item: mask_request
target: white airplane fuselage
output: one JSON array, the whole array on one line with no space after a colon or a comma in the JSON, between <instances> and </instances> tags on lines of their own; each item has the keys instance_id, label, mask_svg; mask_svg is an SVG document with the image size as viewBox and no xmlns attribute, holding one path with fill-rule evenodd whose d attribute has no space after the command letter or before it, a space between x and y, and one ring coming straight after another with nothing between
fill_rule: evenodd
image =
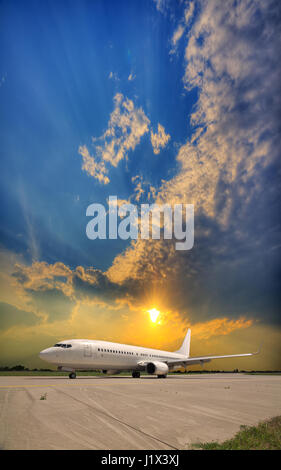
<instances>
[{"instance_id":1,"label":"white airplane fuselage","mask_svg":"<svg viewBox=\"0 0 281 470\"><path fill-rule=\"evenodd\" d=\"M144 370L144 366L140 365L141 362L164 362L168 364L171 361L179 361L187 359L185 355L161 350L152 349L117 343L93 340L81 340L76 339L59 342L54 346L46 349L40 352L39 357L43 360L63 368L72 370L92 369L117 371L132 370ZM59 346L57 345L67 345L65 346Z\"/></svg>"}]
</instances>

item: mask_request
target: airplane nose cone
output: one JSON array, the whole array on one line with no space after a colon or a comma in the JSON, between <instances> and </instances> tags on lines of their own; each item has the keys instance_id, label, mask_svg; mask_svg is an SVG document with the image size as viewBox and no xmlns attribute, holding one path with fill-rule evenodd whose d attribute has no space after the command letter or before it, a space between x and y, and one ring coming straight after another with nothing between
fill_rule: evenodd
<instances>
[{"instance_id":1,"label":"airplane nose cone","mask_svg":"<svg viewBox=\"0 0 281 470\"><path fill-rule=\"evenodd\" d=\"M40 359L45 360L47 360L48 352L48 350L46 349L44 350L42 350L39 354Z\"/></svg>"}]
</instances>

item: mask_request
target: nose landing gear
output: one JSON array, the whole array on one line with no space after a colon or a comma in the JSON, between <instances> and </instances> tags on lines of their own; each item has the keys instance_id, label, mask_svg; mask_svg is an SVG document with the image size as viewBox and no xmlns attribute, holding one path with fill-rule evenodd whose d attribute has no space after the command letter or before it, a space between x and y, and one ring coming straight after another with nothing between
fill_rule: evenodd
<instances>
[{"instance_id":1,"label":"nose landing gear","mask_svg":"<svg viewBox=\"0 0 281 470\"><path fill-rule=\"evenodd\" d=\"M71 379L75 379L76 377L76 373L75 372L71 372L69 375L70 380Z\"/></svg>"}]
</instances>

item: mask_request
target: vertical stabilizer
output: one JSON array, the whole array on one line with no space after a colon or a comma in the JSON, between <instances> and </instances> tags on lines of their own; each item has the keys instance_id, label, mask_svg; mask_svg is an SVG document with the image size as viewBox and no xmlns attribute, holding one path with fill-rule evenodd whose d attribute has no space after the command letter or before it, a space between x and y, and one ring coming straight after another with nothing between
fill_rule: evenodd
<instances>
[{"instance_id":1,"label":"vertical stabilizer","mask_svg":"<svg viewBox=\"0 0 281 470\"><path fill-rule=\"evenodd\" d=\"M176 353L184 355L184 356L189 357L190 353L190 347L191 333L191 329L188 329L188 330L185 337L183 342L182 345L179 350L175 351Z\"/></svg>"}]
</instances>

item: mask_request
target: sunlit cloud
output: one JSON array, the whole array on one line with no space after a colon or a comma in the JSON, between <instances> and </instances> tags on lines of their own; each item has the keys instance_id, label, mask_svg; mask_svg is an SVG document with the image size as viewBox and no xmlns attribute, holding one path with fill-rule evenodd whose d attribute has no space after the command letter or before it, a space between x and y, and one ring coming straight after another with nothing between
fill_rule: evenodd
<instances>
[{"instance_id":1,"label":"sunlit cloud","mask_svg":"<svg viewBox=\"0 0 281 470\"><path fill-rule=\"evenodd\" d=\"M181 38L183 34L185 29L184 26L181 25L180 24L174 33L172 39L172 44L174 47L173 51L174 50L178 42Z\"/></svg>"},{"instance_id":2,"label":"sunlit cloud","mask_svg":"<svg viewBox=\"0 0 281 470\"><path fill-rule=\"evenodd\" d=\"M85 170L89 176L91 176L97 179L100 183L107 184L110 182L109 177L106 175L108 171L103 161L96 161L95 157L90 155L88 149L85 145L79 147L79 152L83 159L82 171L83 170Z\"/></svg>"},{"instance_id":3,"label":"sunlit cloud","mask_svg":"<svg viewBox=\"0 0 281 470\"><path fill-rule=\"evenodd\" d=\"M93 141L95 152L95 156L90 156L87 146L80 146L79 151L83 158L83 164L82 169L86 171L88 175L92 176L105 184L109 182L109 178L105 176L108 171L108 164L116 168L120 161L127 157L129 152L135 149L143 135L148 132L150 121L144 113L142 108L136 108L132 100L124 97L121 93L117 93L114 97L114 109L110 116L107 129L103 135L97 138L93 137Z\"/></svg>"},{"instance_id":4,"label":"sunlit cloud","mask_svg":"<svg viewBox=\"0 0 281 470\"><path fill-rule=\"evenodd\" d=\"M192 332L193 336L195 336L199 339L204 340L208 339L213 336L226 335L230 334L233 331L238 330L242 328L248 328L253 325L253 320L244 318L245 317L241 317L237 320L233 320L226 318L217 318L210 321L207 321L203 323L195 323L192 328Z\"/></svg>"},{"instance_id":5,"label":"sunlit cloud","mask_svg":"<svg viewBox=\"0 0 281 470\"><path fill-rule=\"evenodd\" d=\"M174 32L171 40L172 46L170 53L173 54L176 52L178 44L180 40L183 36L194 14L195 5L193 1L189 1L185 10L184 11L183 17L181 20L180 24L179 24Z\"/></svg>"},{"instance_id":6,"label":"sunlit cloud","mask_svg":"<svg viewBox=\"0 0 281 470\"><path fill-rule=\"evenodd\" d=\"M160 149L165 147L169 141L171 136L170 135L165 133L165 130L163 126L159 123L158 124L158 132L154 134L152 130L151 133L151 143L155 154L159 154L160 153Z\"/></svg>"},{"instance_id":7,"label":"sunlit cloud","mask_svg":"<svg viewBox=\"0 0 281 470\"><path fill-rule=\"evenodd\" d=\"M144 179L141 175L137 175L133 177L132 176L131 180L134 185L134 191L131 197L137 202L140 202L141 200L142 199L146 201L154 200L156 195L156 188L149 182L144 180Z\"/></svg>"}]
</instances>

